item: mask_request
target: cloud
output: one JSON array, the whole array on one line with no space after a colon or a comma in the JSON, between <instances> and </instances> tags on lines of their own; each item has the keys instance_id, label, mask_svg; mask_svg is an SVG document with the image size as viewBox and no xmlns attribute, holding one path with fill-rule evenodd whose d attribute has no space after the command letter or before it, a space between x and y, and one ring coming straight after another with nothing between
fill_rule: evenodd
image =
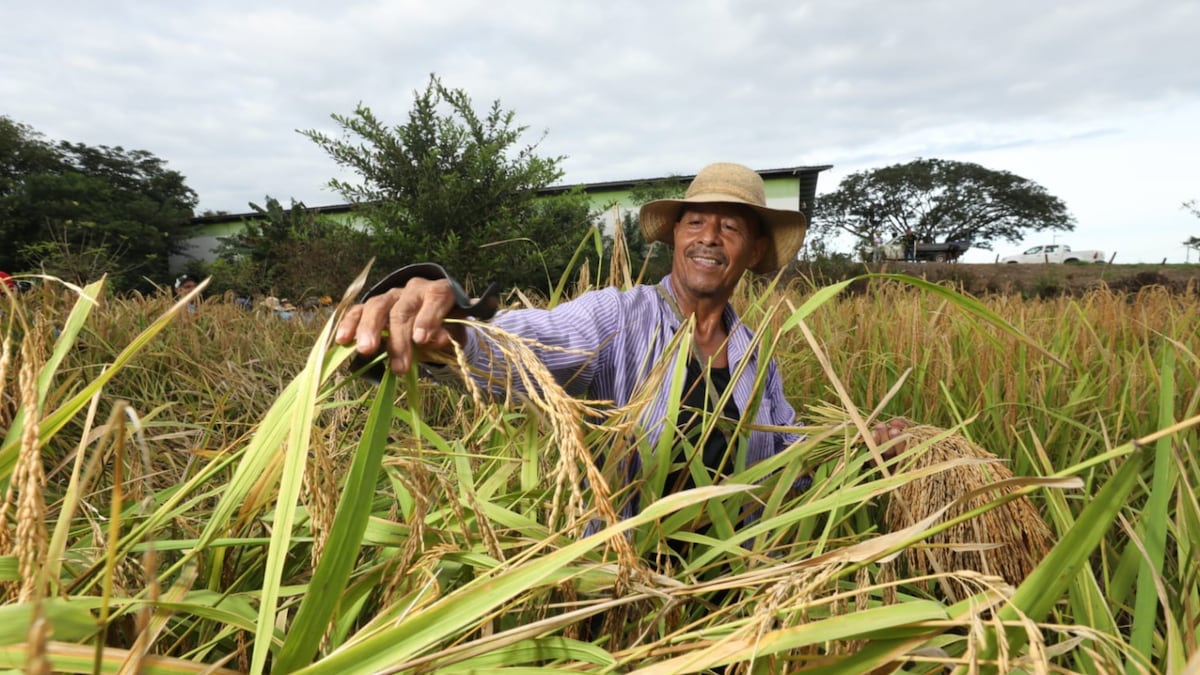
<instances>
[{"instance_id":1,"label":"cloud","mask_svg":"<svg viewBox=\"0 0 1200 675\"><path fill-rule=\"evenodd\" d=\"M571 3L542 0L507 2L215 2L167 5L129 1L100 4L77 0L11 8L0 31L0 112L55 138L149 150L186 175L206 208L238 211L268 195L316 205L340 200L323 186L339 169L297 130L338 131L330 114L349 114L360 101L389 123L403 122L414 95L434 72L449 86L466 90L480 108L497 99L517 116L546 155L563 155L568 183L688 173L717 158L763 167L833 163L838 168L821 179L826 189L848 171L919 157L982 157L1004 170L1033 169L1068 187L1070 170L1088 174L1094 167L1073 165L1111 152L1146 167L1172 165L1170 144L1155 140L1134 141L1150 118L1163 127L1154 134L1195 135L1171 109L1193 109L1200 100L1200 70L1191 67L1200 8L1192 1L1091 0L986 2L847 0L836 3L795 0ZM1111 212L1103 194L1080 191L1069 201L1080 213ZM1172 187L1172 179L1143 170L1126 176L1127 190L1145 180ZM1163 199L1150 187L1135 190Z\"/></svg>"}]
</instances>

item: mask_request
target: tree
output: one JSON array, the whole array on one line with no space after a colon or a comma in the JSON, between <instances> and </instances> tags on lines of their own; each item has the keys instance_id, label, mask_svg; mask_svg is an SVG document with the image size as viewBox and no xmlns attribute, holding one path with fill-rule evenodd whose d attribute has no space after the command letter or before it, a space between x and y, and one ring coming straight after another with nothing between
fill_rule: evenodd
<instances>
[{"instance_id":1,"label":"tree","mask_svg":"<svg viewBox=\"0 0 1200 675\"><path fill-rule=\"evenodd\" d=\"M92 281L101 274L110 274L112 288L148 290L168 276L168 256L177 250L198 198L180 173L166 169L164 161L145 151L61 141L53 145L30 127L0 116L0 234L7 245L0 252L0 266L18 270L41 270L78 282Z\"/></svg>"},{"instance_id":2,"label":"tree","mask_svg":"<svg viewBox=\"0 0 1200 675\"><path fill-rule=\"evenodd\" d=\"M1018 242L1030 231L1073 230L1074 222L1063 202L1036 183L1009 172L992 170L973 163L933 159L918 159L911 162L852 174L843 179L837 190L817 199L810 235L817 240L830 237L838 231L849 233L867 245L878 235L885 239L902 234L911 229L919 241L970 241L976 248L991 249L995 240Z\"/></svg>"},{"instance_id":3,"label":"tree","mask_svg":"<svg viewBox=\"0 0 1200 675\"><path fill-rule=\"evenodd\" d=\"M382 264L394 265L420 261L437 261L459 278L546 289L559 278L591 224L587 198L578 191L538 198L537 192L561 177L561 157L545 158L536 154L537 144L517 145L527 127L514 125L514 112L503 110L497 100L482 117L474 111L467 93L446 87L432 74L425 90L416 94L406 122L390 129L361 103L351 116L332 115L343 131L343 138L334 138L314 130L302 131L340 165L354 170L362 180L358 184L334 179L328 183L370 223Z\"/></svg>"},{"instance_id":4,"label":"tree","mask_svg":"<svg viewBox=\"0 0 1200 675\"><path fill-rule=\"evenodd\" d=\"M1196 200L1190 200L1183 203L1182 206L1184 209L1190 212L1197 217L1200 218L1200 201Z\"/></svg>"},{"instance_id":5,"label":"tree","mask_svg":"<svg viewBox=\"0 0 1200 675\"><path fill-rule=\"evenodd\" d=\"M0 268L11 271L27 269L19 253L21 247L39 240L40 226L36 219L28 218L29 184L38 176L61 173L63 163L51 144L31 127L0 116L0 239L6 243L0 250Z\"/></svg>"},{"instance_id":6,"label":"tree","mask_svg":"<svg viewBox=\"0 0 1200 675\"><path fill-rule=\"evenodd\" d=\"M1200 237L1193 236L1183 242L1182 242L1189 254L1192 249L1200 253Z\"/></svg>"},{"instance_id":7,"label":"tree","mask_svg":"<svg viewBox=\"0 0 1200 675\"><path fill-rule=\"evenodd\" d=\"M1190 259L1190 251L1195 250L1200 254L1200 237L1192 236L1183 242L1187 256L1185 256L1185 261ZM1188 211L1200 219L1200 203L1196 200L1190 200L1182 203L1182 208Z\"/></svg>"},{"instance_id":8,"label":"tree","mask_svg":"<svg viewBox=\"0 0 1200 675\"><path fill-rule=\"evenodd\" d=\"M285 208L277 199L267 196L264 205L249 204L256 216L246 220L241 232L221 238L216 260L207 271L214 279L211 290L217 293L230 290L242 295L262 295L271 294L298 299L314 295L334 295L349 285L371 258L374 250L368 233L332 218L293 199L290 208Z\"/></svg>"}]
</instances>

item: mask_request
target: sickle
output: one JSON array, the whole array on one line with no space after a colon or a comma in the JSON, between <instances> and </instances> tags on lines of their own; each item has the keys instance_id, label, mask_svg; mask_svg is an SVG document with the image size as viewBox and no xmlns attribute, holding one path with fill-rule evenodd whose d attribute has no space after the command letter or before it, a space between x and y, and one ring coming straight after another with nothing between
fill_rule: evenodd
<instances>
[{"instance_id":1,"label":"sickle","mask_svg":"<svg viewBox=\"0 0 1200 675\"><path fill-rule=\"evenodd\" d=\"M487 320L494 316L499 306L499 285L494 282L490 283L480 297L473 302L458 282L448 274L442 266L435 263L418 263L405 266L392 272L378 282L361 297L362 302L395 288L403 287L410 280L416 278L431 280L447 280L452 290L457 309L476 319ZM355 353L350 364L351 371L360 373L363 378L376 384L380 382L386 368L386 362L371 362L386 349L382 347L371 355Z\"/></svg>"}]
</instances>

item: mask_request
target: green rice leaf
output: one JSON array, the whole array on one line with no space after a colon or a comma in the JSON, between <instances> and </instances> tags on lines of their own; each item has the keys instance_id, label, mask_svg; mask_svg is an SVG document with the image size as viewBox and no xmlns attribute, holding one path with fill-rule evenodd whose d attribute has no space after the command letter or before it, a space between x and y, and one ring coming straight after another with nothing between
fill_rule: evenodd
<instances>
[{"instance_id":1,"label":"green rice leaf","mask_svg":"<svg viewBox=\"0 0 1200 675\"><path fill-rule=\"evenodd\" d=\"M39 411L43 409L54 377L63 360L69 352L88 317L97 304L97 300L103 288L104 278L81 289L72 285L67 285L78 293L78 298L62 327L50 356L38 372L37 383L37 403ZM0 451L0 490L6 489L12 471L15 465L20 440L23 432L25 415L24 406L17 406L16 410ZM44 433L46 421L42 420L39 431ZM51 435L42 435L43 441Z\"/></svg>"},{"instance_id":2,"label":"green rice leaf","mask_svg":"<svg viewBox=\"0 0 1200 675\"><path fill-rule=\"evenodd\" d=\"M699 646L690 653L632 671L635 675L655 675L685 672L699 672L709 668L752 659L761 659L770 655L836 640L865 639L887 635L889 631L908 628L923 621L945 621L948 617L946 608L933 601L914 600L897 605L877 607L770 631L744 638L720 640L708 646ZM854 670L847 670L830 663L823 663L821 673L862 673L861 663L855 664Z\"/></svg>"},{"instance_id":3,"label":"green rice leaf","mask_svg":"<svg viewBox=\"0 0 1200 675\"><path fill-rule=\"evenodd\" d=\"M1155 636L1160 617L1169 619L1170 600L1160 595L1160 581L1166 554L1168 525L1171 519L1171 496L1177 483L1171 436L1164 436L1155 442L1153 472L1147 500L1138 529L1141 541L1141 553L1134 610L1134 620L1129 647L1148 658L1156 652L1155 643L1168 636ZM1175 370L1175 350L1165 349L1160 374L1158 428L1163 429L1171 427L1174 422ZM1167 650L1174 658L1175 670L1183 666L1182 651L1176 641Z\"/></svg>"},{"instance_id":4,"label":"green rice leaf","mask_svg":"<svg viewBox=\"0 0 1200 675\"><path fill-rule=\"evenodd\" d=\"M280 422L286 422L289 431L283 455L283 468L275 504L271 543L267 553L256 634L251 660L251 673L258 675L264 671L268 654L275 642L271 637L274 633L280 586L286 562L291 553L291 544L299 494L303 487L304 473L323 368L332 329L330 320L310 355L307 364L294 381L296 385L296 398L294 406L280 413Z\"/></svg>"},{"instance_id":5,"label":"green rice leaf","mask_svg":"<svg viewBox=\"0 0 1200 675\"><path fill-rule=\"evenodd\" d=\"M364 431L344 484L331 531L308 589L280 650L274 667L281 672L290 672L311 660L341 599L362 546L391 425L391 416L395 394L395 376L387 370L377 390Z\"/></svg>"},{"instance_id":6,"label":"green rice leaf","mask_svg":"<svg viewBox=\"0 0 1200 675\"><path fill-rule=\"evenodd\" d=\"M615 536L661 517L684 506L745 489L741 486L713 486L668 496L650 505L640 514L610 526L598 533L536 558L525 559L521 564L506 567L494 574L480 577L453 592L365 637L344 647L322 660L297 672L338 674L348 672L368 672L387 667L402 667L403 663L433 648L439 642L472 625L490 611L521 593L537 587L553 577L561 568Z\"/></svg>"},{"instance_id":7,"label":"green rice leaf","mask_svg":"<svg viewBox=\"0 0 1200 675\"><path fill-rule=\"evenodd\" d=\"M92 606L85 602L75 602L60 598L42 600L41 610L44 617L54 629L54 637L62 640L75 641L83 641L94 635L98 628L96 617L91 613ZM28 639L28 629L33 616L33 603L26 602L0 605L0 645L13 645L23 643Z\"/></svg>"},{"instance_id":8,"label":"green rice leaf","mask_svg":"<svg viewBox=\"0 0 1200 675\"><path fill-rule=\"evenodd\" d=\"M615 666L616 660L606 650L589 643L558 636L525 640L492 650L481 656L446 665L438 664L437 671L443 673L476 673L493 671L507 673L515 672L513 667L534 662L561 661L572 661L603 666ZM538 669L524 668L520 670L536 672L568 672L555 668ZM579 672L576 668L570 672Z\"/></svg>"},{"instance_id":9,"label":"green rice leaf","mask_svg":"<svg viewBox=\"0 0 1200 675\"><path fill-rule=\"evenodd\" d=\"M18 558L14 555L0 556L0 581L16 581L20 580L19 567L19 563Z\"/></svg>"},{"instance_id":10,"label":"green rice leaf","mask_svg":"<svg viewBox=\"0 0 1200 675\"><path fill-rule=\"evenodd\" d=\"M1070 584L1081 567L1086 564L1094 549L1111 527L1137 481L1141 466L1141 455L1134 453L1112 476L1079 515L1073 527L1064 534L1042 562L1015 591L1010 601L1002 606L997 613L999 620L1013 622L1026 618L1042 622ZM1003 639L1008 653L1013 653L1027 641L1025 630L1008 630L1001 636L989 629L987 645L979 652L982 659L994 659L1000 648L999 640Z\"/></svg>"},{"instance_id":11,"label":"green rice leaf","mask_svg":"<svg viewBox=\"0 0 1200 675\"><path fill-rule=\"evenodd\" d=\"M95 651L92 647L60 642L50 642L46 647L46 658L54 673L94 673L96 664ZM239 675L238 671L189 660L152 655L147 655L142 658L137 672L147 675L188 675L192 674ZM28 645L0 645L0 668L10 668L22 673L27 665ZM106 648L101 653L99 664L99 673L117 673L128 672L123 669L125 663L130 660L130 650Z\"/></svg>"}]
</instances>

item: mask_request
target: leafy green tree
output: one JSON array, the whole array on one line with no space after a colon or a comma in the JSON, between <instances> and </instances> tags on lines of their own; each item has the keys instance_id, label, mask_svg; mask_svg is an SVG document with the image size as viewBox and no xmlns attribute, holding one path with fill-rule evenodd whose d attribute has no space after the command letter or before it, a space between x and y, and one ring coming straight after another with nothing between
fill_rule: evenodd
<instances>
[{"instance_id":1,"label":"leafy green tree","mask_svg":"<svg viewBox=\"0 0 1200 675\"><path fill-rule=\"evenodd\" d=\"M335 296L350 283L370 260L374 250L369 233L324 214L293 199L287 209L276 199L268 196L263 205L249 204L256 217L246 219L241 231L231 236L221 238L216 260L207 271L213 278L212 290L219 293L228 290L244 295L262 295L269 294L298 299L326 294Z\"/></svg>"},{"instance_id":2,"label":"leafy green tree","mask_svg":"<svg viewBox=\"0 0 1200 675\"><path fill-rule=\"evenodd\" d=\"M0 233L7 245L0 252L0 266L16 270L41 270L78 282L93 281L101 274L110 274L113 288L148 290L168 276L168 258L177 248L198 198L180 173L167 169L163 161L147 151L60 141L53 144L29 127L0 116Z\"/></svg>"},{"instance_id":3,"label":"leafy green tree","mask_svg":"<svg viewBox=\"0 0 1200 675\"><path fill-rule=\"evenodd\" d=\"M1189 254L1190 259L1190 250L1195 250L1200 254L1200 237L1192 236L1183 242L1185 249ZM1190 200L1182 203L1182 208L1188 211L1200 219L1200 203L1196 200Z\"/></svg>"},{"instance_id":4,"label":"leafy green tree","mask_svg":"<svg viewBox=\"0 0 1200 675\"><path fill-rule=\"evenodd\" d=\"M21 247L38 241L41 227L37 220L27 216L30 185L38 176L60 173L63 168L61 160L54 148L41 134L27 125L16 122L0 115L0 239L6 243L0 250L0 269L11 271L27 269L23 257L19 255Z\"/></svg>"},{"instance_id":5,"label":"leafy green tree","mask_svg":"<svg viewBox=\"0 0 1200 675\"><path fill-rule=\"evenodd\" d=\"M390 128L361 103L351 116L332 115L344 132L340 139L312 130L301 132L325 150L336 163L357 172L360 182L333 180L329 183L364 216L374 234L381 265L392 266L420 261L437 261L462 280L497 281L505 285L549 289L548 280L557 281L591 224L587 198L578 191L540 199L536 193L561 177L560 157L547 158L537 155L537 143L518 144L527 127L515 125L513 112L503 110L497 100L482 116L476 113L465 91L446 88L436 76L431 76L425 91L416 93L406 122Z\"/></svg>"},{"instance_id":6,"label":"leafy green tree","mask_svg":"<svg viewBox=\"0 0 1200 675\"><path fill-rule=\"evenodd\" d=\"M974 163L934 159L918 159L911 162L852 174L843 179L837 190L817 198L810 238L825 239L843 231L868 244L877 236L887 239L911 229L920 241L969 241L977 248L990 249L996 240L1019 242L1029 231L1074 230L1074 221L1064 202L1033 181L1008 172L989 169Z\"/></svg>"},{"instance_id":7,"label":"leafy green tree","mask_svg":"<svg viewBox=\"0 0 1200 675\"><path fill-rule=\"evenodd\" d=\"M1194 250L1200 253L1200 237L1192 236L1183 242L1183 244L1188 251Z\"/></svg>"}]
</instances>

